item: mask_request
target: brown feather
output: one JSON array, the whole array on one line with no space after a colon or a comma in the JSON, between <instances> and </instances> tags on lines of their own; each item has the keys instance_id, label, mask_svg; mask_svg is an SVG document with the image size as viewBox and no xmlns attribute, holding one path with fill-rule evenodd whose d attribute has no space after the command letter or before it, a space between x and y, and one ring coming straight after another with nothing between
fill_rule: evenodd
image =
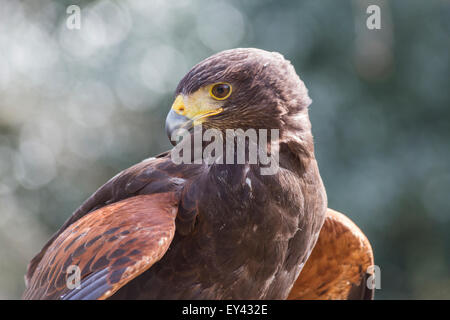
<instances>
[{"instance_id":1,"label":"brown feather","mask_svg":"<svg viewBox=\"0 0 450 320\"><path fill-rule=\"evenodd\" d=\"M335 300L373 298L373 292L366 285L368 267L374 264L372 249L370 244L363 232L346 216L332 209L328 209L325 222L321 230L320 235L311 255L290 292L288 299L303 300L318 300L331 299Z\"/></svg>"},{"instance_id":2,"label":"brown feather","mask_svg":"<svg viewBox=\"0 0 450 320\"><path fill-rule=\"evenodd\" d=\"M48 248L30 280L29 285L23 296L26 299L48 299L63 298L72 291L67 288L66 281L67 276L66 271L69 265L79 266L81 273L81 284L92 275L106 270L103 286L104 290L98 293L98 299L104 299L110 296L128 282L149 268L165 254L175 233L175 220L178 200L174 193L166 193L133 197L101 208L81 218L60 234Z\"/></svg>"}]
</instances>

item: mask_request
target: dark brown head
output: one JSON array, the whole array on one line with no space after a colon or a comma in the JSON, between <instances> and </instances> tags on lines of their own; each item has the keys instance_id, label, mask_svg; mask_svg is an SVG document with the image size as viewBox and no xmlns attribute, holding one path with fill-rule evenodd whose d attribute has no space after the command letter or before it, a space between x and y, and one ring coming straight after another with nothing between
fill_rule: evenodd
<instances>
[{"instance_id":1,"label":"dark brown head","mask_svg":"<svg viewBox=\"0 0 450 320\"><path fill-rule=\"evenodd\" d=\"M250 48L240 48L220 52L204 60L192 68L179 83L175 93L175 100L166 121L166 130L169 136L175 130L181 127L189 128L202 123L203 128L230 129L280 129L280 136L294 134L298 131L310 132L310 126L307 111L307 107L311 102L304 84L299 78L290 62L279 53Z\"/></svg>"}]
</instances>

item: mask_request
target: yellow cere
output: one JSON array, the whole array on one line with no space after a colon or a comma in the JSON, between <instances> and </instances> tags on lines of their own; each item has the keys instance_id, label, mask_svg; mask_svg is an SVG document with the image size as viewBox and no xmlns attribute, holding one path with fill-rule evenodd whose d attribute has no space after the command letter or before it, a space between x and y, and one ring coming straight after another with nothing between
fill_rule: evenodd
<instances>
[{"instance_id":1,"label":"yellow cere","mask_svg":"<svg viewBox=\"0 0 450 320\"><path fill-rule=\"evenodd\" d=\"M187 96L181 94L177 96L172 106L172 108L175 112L188 118L193 120L193 126L202 123L207 117L221 113L223 110L223 102L231 93L231 85L230 87L230 91L225 98L221 99L213 98L211 94L212 88L218 84L214 84L203 87L191 94Z\"/></svg>"}]
</instances>

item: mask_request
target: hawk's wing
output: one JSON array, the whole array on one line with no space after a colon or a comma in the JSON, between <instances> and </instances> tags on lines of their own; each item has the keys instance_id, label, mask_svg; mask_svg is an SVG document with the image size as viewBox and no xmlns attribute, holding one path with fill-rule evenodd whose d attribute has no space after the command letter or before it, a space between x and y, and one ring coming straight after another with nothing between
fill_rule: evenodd
<instances>
[{"instance_id":1,"label":"hawk's wing","mask_svg":"<svg viewBox=\"0 0 450 320\"><path fill-rule=\"evenodd\" d=\"M171 242L176 224L178 232L188 232L196 219L195 201L191 200L195 190L196 179L202 172L202 165L175 165L167 152L155 158L148 159L123 171L106 183L82 204L30 262L25 279L27 289L22 297L30 299L47 299L64 298L83 299L106 298L126 283L144 271L161 258ZM65 287L67 274L64 273L69 265L78 265L81 269L81 290L68 291ZM174 207L179 210L172 213Z\"/></svg>"},{"instance_id":2,"label":"hawk's wing","mask_svg":"<svg viewBox=\"0 0 450 320\"><path fill-rule=\"evenodd\" d=\"M324 299L373 299L373 289L367 288L367 280L372 274L373 270L368 270L374 263L372 249L368 240L361 230L346 216L328 208L326 219L322 228L317 242L312 252L291 291L288 299L305 299L309 300Z\"/></svg>"},{"instance_id":3,"label":"hawk's wing","mask_svg":"<svg viewBox=\"0 0 450 320\"><path fill-rule=\"evenodd\" d=\"M161 193L163 194L143 195L135 196L103 207L84 216L72 224L59 235L47 249L32 276L23 297L27 299L105 299L112 295L121 287L148 269L165 254L173 238L175 230L175 220L179 198L173 193ZM80 278L78 283L76 278L78 270ZM79 284L79 289L74 287Z\"/></svg>"}]
</instances>

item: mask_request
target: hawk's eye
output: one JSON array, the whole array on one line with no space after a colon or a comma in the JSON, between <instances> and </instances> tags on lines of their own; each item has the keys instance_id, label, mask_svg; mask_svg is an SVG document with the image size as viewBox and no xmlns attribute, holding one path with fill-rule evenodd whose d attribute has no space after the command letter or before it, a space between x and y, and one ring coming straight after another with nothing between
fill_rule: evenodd
<instances>
[{"instance_id":1,"label":"hawk's eye","mask_svg":"<svg viewBox=\"0 0 450 320\"><path fill-rule=\"evenodd\" d=\"M210 90L210 93L213 98L217 100L223 100L229 97L231 93L232 90L230 85L226 83L220 83L213 85Z\"/></svg>"}]
</instances>

